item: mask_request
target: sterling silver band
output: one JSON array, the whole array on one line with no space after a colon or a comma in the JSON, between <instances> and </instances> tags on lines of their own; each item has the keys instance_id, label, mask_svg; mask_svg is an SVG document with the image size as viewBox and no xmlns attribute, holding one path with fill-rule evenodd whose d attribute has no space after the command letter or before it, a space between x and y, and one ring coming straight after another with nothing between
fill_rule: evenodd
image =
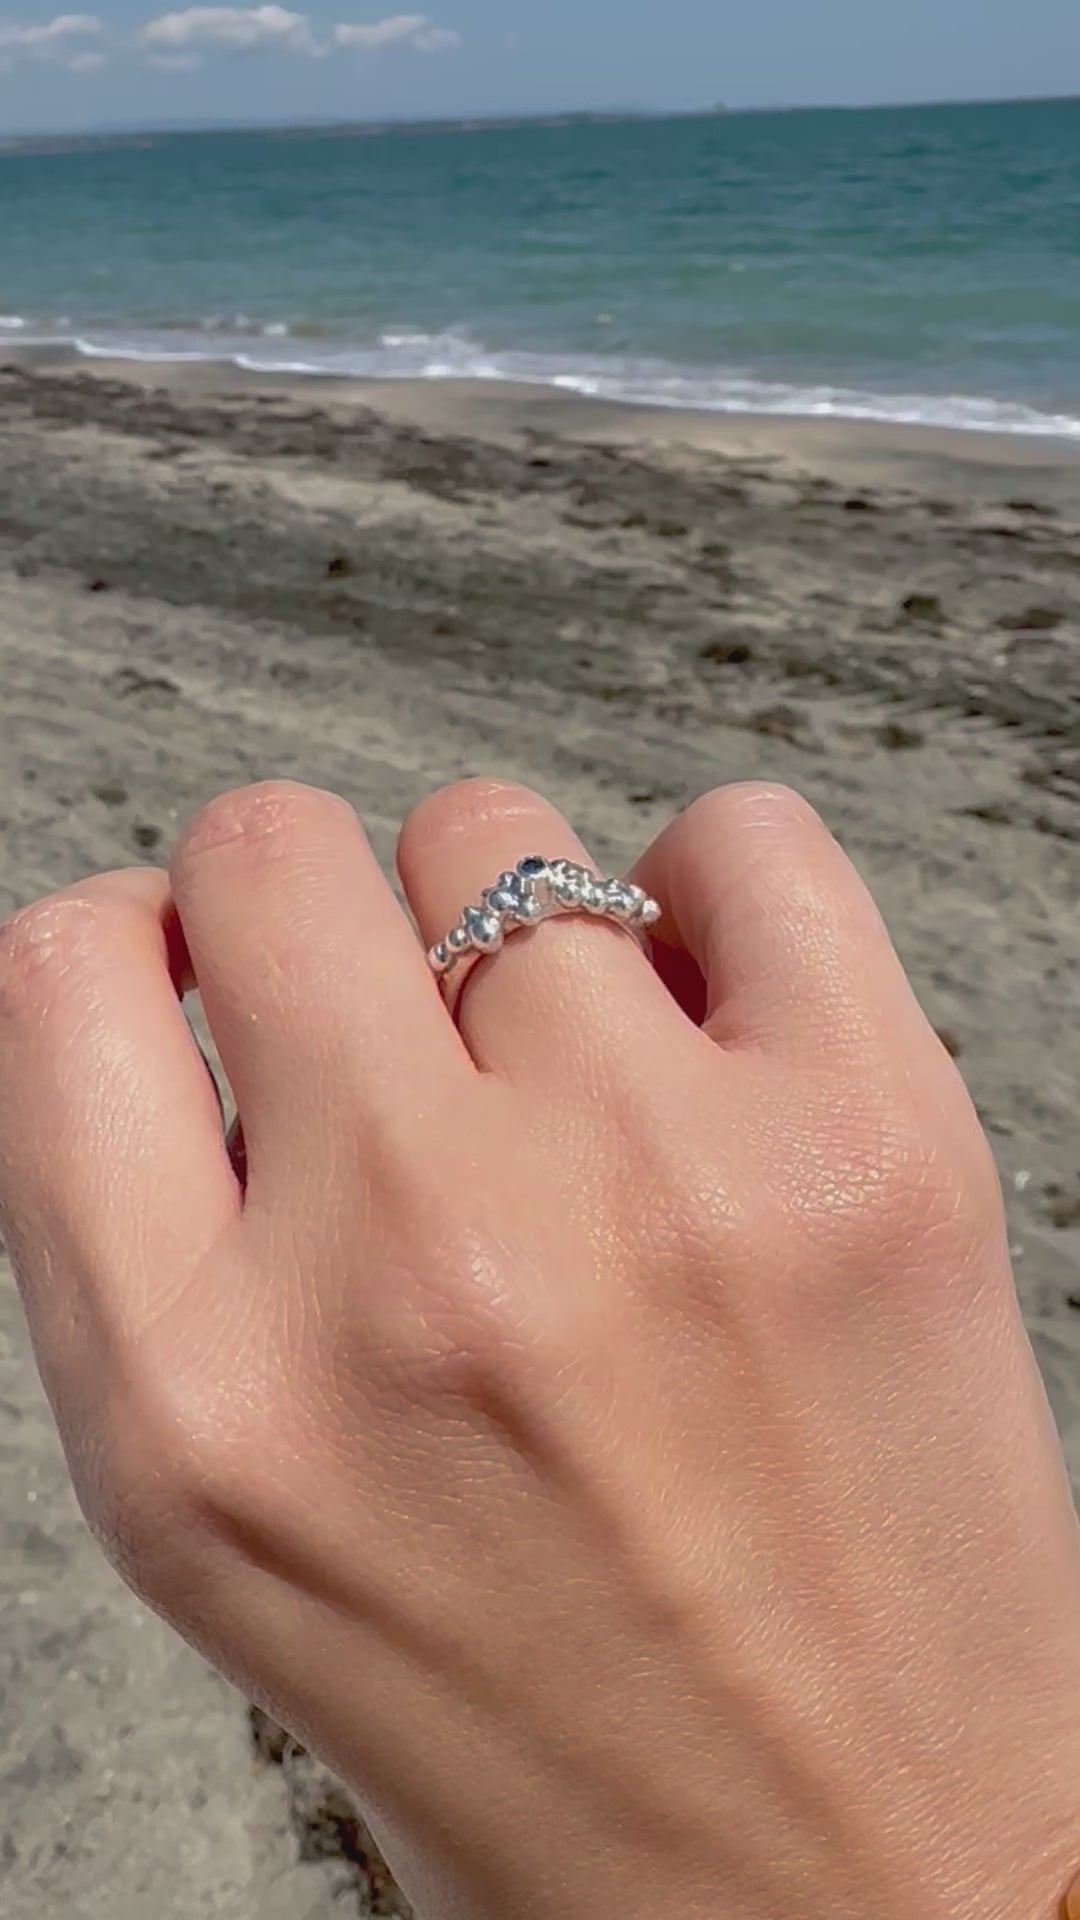
<instances>
[{"instance_id":1,"label":"sterling silver band","mask_svg":"<svg viewBox=\"0 0 1080 1920\"><path fill-rule=\"evenodd\" d=\"M550 861L536 854L521 859L514 870L502 873L494 885L484 890L479 906L465 907L460 924L428 951L428 966L440 977L450 974L461 962L498 952L511 934L554 917L571 914L585 914L610 920L639 935L661 919L661 907L639 888L621 880L603 877L566 859Z\"/></svg>"}]
</instances>

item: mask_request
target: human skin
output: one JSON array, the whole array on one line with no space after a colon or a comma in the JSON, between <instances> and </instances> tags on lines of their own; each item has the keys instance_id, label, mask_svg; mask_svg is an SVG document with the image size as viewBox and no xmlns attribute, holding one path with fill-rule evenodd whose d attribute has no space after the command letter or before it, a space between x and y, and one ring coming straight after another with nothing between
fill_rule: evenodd
<instances>
[{"instance_id":1,"label":"human skin","mask_svg":"<svg viewBox=\"0 0 1080 1920\"><path fill-rule=\"evenodd\" d=\"M146 1602L352 1784L404 1891L429 1920L1051 1920L1080 1862L1080 1532L1048 1403L1018 1311L993 1160L959 1075L921 1013L867 892L817 816L790 792L759 786L720 789L681 814L645 853L634 875L663 905L653 964L625 929L573 918L521 933L474 970L451 1010L351 808L318 791L276 782L215 800L183 832L170 868L101 875L16 914L0 937L0 1212L78 1496L102 1547ZM399 876L425 944L522 854L588 858L564 820L536 794L474 781L431 796L404 825ZM178 996L194 977L236 1098L247 1152L241 1178Z\"/></svg>"}]
</instances>

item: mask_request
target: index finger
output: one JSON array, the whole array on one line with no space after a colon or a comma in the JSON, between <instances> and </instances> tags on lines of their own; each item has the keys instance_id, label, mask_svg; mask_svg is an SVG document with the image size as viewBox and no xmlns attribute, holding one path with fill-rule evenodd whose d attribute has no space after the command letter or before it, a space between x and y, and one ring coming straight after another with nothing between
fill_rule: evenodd
<instances>
[{"instance_id":1,"label":"index finger","mask_svg":"<svg viewBox=\"0 0 1080 1920\"><path fill-rule=\"evenodd\" d=\"M98 1340L156 1310L163 1288L194 1269L240 1211L240 1194L227 1155L213 1083L185 1018L170 967L168 928L171 911L167 876L147 868L98 876L16 913L0 930L0 1224L11 1248L47 1387L52 1392L71 1341Z\"/></svg>"}]
</instances>

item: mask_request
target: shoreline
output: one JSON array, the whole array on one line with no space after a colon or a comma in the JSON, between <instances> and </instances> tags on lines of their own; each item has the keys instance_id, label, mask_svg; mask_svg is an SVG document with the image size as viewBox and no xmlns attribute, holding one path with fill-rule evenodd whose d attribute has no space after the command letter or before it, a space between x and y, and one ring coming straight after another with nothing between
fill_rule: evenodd
<instances>
[{"instance_id":1,"label":"shoreline","mask_svg":"<svg viewBox=\"0 0 1080 1920\"><path fill-rule=\"evenodd\" d=\"M592 397L546 383L472 378L362 377L247 368L225 360L158 360L80 353L76 348L14 343L0 340L0 366L31 373L123 383L137 389L242 400L260 395L288 395L334 414L342 408L362 406L389 420L439 431L507 438L534 431L572 440L602 438L610 445L637 444L734 455L778 455L837 472L881 471L894 459L918 468L944 459L988 474L1001 469L1031 469L1068 476L1080 473L1080 438L865 419L843 415L818 416L686 408Z\"/></svg>"},{"instance_id":2,"label":"shoreline","mask_svg":"<svg viewBox=\"0 0 1080 1920\"><path fill-rule=\"evenodd\" d=\"M248 365L234 355L168 356L85 348L74 341L24 341L14 332L0 332L0 363L50 371L95 372L137 384L221 391L324 390L330 398L356 401L397 412L401 394L409 417L424 410L418 396L431 396L431 412L440 412L437 395L454 396L469 421L478 415L493 422L545 408L554 419L563 408L583 426L630 424L650 431L655 438L723 448L744 432L766 439L805 435L810 447L834 434L862 435L862 444L943 453L952 445L978 461L1024 463L1032 447L1080 465L1080 417L1031 414L1034 419L1061 420L1061 427L907 420L863 411L792 409L677 403L658 399L592 395L549 378L428 374L365 375L328 368ZM965 403L1004 407L1015 403L971 397Z\"/></svg>"}]
</instances>

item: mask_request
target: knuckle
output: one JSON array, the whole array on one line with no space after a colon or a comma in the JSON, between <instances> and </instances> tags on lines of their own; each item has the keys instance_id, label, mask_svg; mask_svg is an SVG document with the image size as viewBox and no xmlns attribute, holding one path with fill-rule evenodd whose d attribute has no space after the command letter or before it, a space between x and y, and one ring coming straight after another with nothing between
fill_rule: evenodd
<instances>
[{"instance_id":1,"label":"knuckle","mask_svg":"<svg viewBox=\"0 0 1080 1920\"><path fill-rule=\"evenodd\" d=\"M265 1509L268 1527L274 1487L264 1437L253 1430L245 1412L216 1407L212 1419L193 1393L176 1394L146 1380L124 1397L122 1418L114 1407L91 1483L79 1488L82 1510L108 1558L130 1587L161 1611L182 1603L185 1592L198 1585L207 1557L223 1546L235 1548L247 1531L253 1538Z\"/></svg>"},{"instance_id":2,"label":"knuckle","mask_svg":"<svg viewBox=\"0 0 1080 1920\"><path fill-rule=\"evenodd\" d=\"M72 976L77 974L91 961L103 942L106 911L101 902L75 893L55 895L16 912L0 928L0 1012L6 1018L17 1018L26 1013L36 1014Z\"/></svg>"},{"instance_id":3,"label":"knuckle","mask_svg":"<svg viewBox=\"0 0 1080 1920\"><path fill-rule=\"evenodd\" d=\"M648 1247L648 1266L636 1268L635 1292L659 1304L665 1315L724 1325L730 1333L748 1317L768 1316L768 1288L763 1282L784 1243L784 1219L769 1185L730 1165L720 1180L704 1158L665 1171L656 1167L650 1187L657 1197L641 1220L634 1240Z\"/></svg>"},{"instance_id":4,"label":"knuckle","mask_svg":"<svg viewBox=\"0 0 1080 1920\"><path fill-rule=\"evenodd\" d=\"M624 1203L634 1240L646 1234L645 1245L662 1226L669 1244L678 1248L680 1263L688 1249L698 1249L707 1254L726 1240L731 1221L743 1217L737 1191L741 1184L725 1143L716 1139L706 1113L687 1101L683 1112L695 1112L696 1126L682 1125L672 1103L659 1099L654 1114L635 1112L635 1138L617 1180L626 1197Z\"/></svg>"},{"instance_id":5,"label":"knuckle","mask_svg":"<svg viewBox=\"0 0 1080 1920\"><path fill-rule=\"evenodd\" d=\"M90 1502L82 1501L89 1525L109 1561L134 1591L155 1604L175 1592L175 1570L178 1560L187 1555L196 1525L196 1512L183 1477L175 1471L176 1462L163 1463L159 1452L145 1453L129 1463L109 1462L107 1477Z\"/></svg>"},{"instance_id":6,"label":"knuckle","mask_svg":"<svg viewBox=\"0 0 1080 1920\"><path fill-rule=\"evenodd\" d=\"M949 1251L953 1263L963 1265L970 1253L997 1239L1005 1222L1003 1196L990 1148L974 1116L947 1138L936 1129L929 1137L924 1129L911 1159L907 1180L893 1192L893 1212L902 1229L906 1218L924 1246L931 1242Z\"/></svg>"},{"instance_id":7,"label":"knuckle","mask_svg":"<svg viewBox=\"0 0 1080 1920\"><path fill-rule=\"evenodd\" d=\"M163 1572L173 1557L173 1547L190 1537L193 1513L191 1494L198 1474L193 1461L178 1434L166 1435L158 1421L135 1417L115 1418L115 1408L98 1450L75 1476L76 1489L87 1522L109 1560L133 1589L149 1598L156 1598L156 1570Z\"/></svg>"},{"instance_id":8,"label":"knuckle","mask_svg":"<svg viewBox=\"0 0 1080 1920\"><path fill-rule=\"evenodd\" d=\"M860 1112L840 1118L809 1206L817 1215L829 1247L840 1256L833 1270L846 1275L852 1260L861 1273L878 1273L889 1278L926 1271L959 1274L1000 1235L1003 1219L1002 1195L990 1149L965 1095L946 1121L915 1103L895 1099L868 1113L865 1101L855 1101ZM806 1181L802 1198L792 1209L807 1223Z\"/></svg>"},{"instance_id":9,"label":"knuckle","mask_svg":"<svg viewBox=\"0 0 1080 1920\"><path fill-rule=\"evenodd\" d=\"M886 1249L893 1240L906 1240L922 1221L939 1215L942 1205L951 1205L951 1180L949 1170L921 1129L901 1116L894 1116L868 1138L867 1147L838 1158L833 1194L841 1220L870 1232Z\"/></svg>"},{"instance_id":10,"label":"knuckle","mask_svg":"<svg viewBox=\"0 0 1080 1920\"><path fill-rule=\"evenodd\" d=\"M711 829L742 832L747 829L765 831L780 838L788 838L809 832L820 833L825 830L820 815L799 792L781 783L751 781L730 784L716 789L694 802L684 817L695 824L707 821Z\"/></svg>"},{"instance_id":11,"label":"knuckle","mask_svg":"<svg viewBox=\"0 0 1080 1920\"><path fill-rule=\"evenodd\" d=\"M180 837L173 863L181 867L226 847L237 847L270 859L289 848L296 835L324 829L328 823L347 816L354 820L353 810L339 796L295 782L285 780L264 782L218 796L199 810Z\"/></svg>"},{"instance_id":12,"label":"knuckle","mask_svg":"<svg viewBox=\"0 0 1080 1920\"><path fill-rule=\"evenodd\" d=\"M504 1238L461 1224L441 1229L436 1257L423 1231L413 1244L402 1243L395 1261L386 1265L365 1299L362 1320L334 1345L335 1358L354 1381L358 1374L367 1393L372 1389L408 1403L484 1405L542 1369L550 1334L539 1293L532 1295Z\"/></svg>"},{"instance_id":13,"label":"knuckle","mask_svg":"<svg viewBox=\"0 0 1080 1920\"><path fill-rule=\"evenodd\" d=\"M479 776L450 784L430 794L412 810L402 829L401 844L408 849L422 847L435 842L442 844L457 835L471 834L488 826L503 826L516 820L533 821L550 813L549 805L537 792L511 781Z\"/></svg>"}]
</instances>

